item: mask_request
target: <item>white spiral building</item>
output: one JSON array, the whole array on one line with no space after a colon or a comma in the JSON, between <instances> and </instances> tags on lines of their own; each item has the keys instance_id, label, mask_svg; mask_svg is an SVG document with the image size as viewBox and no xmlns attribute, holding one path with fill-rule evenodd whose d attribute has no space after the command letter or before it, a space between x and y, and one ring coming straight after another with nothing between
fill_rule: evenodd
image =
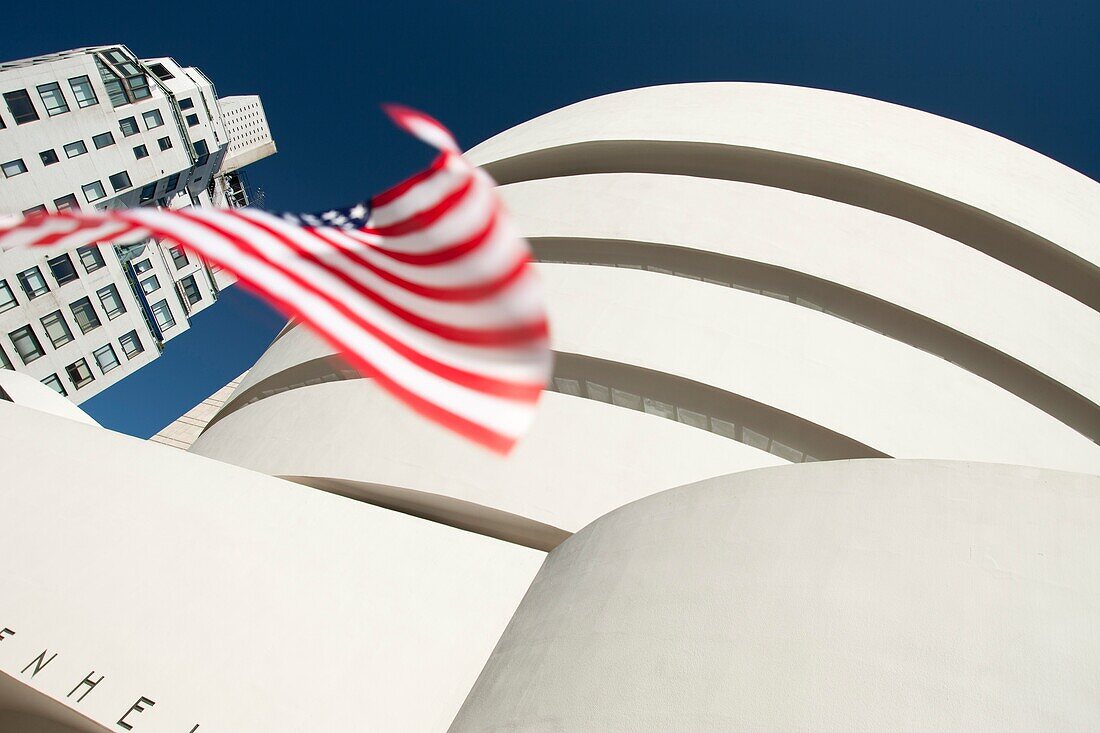
<instances>
[{"instance_id":1,"label":"white spiral building","mask_svg":"<svg viewBox=\"0 0 1100 733\"><path fill-rule=\"evenodd\" d=\"M533 430L505 460L424 422L359 376L300 326L281 333L187 452L103 431L41 385L0 378L0 733L204 733L216 731L744 731L1100 731L1100 373L1100 184L1032 151L959 123L885 103L811 89L731 83L679 85L630 91L581 102L503 132L468 153L500 181L506 202L541 262L558 362Z\"/></svg>"},{"instance_id":2,"label":"white spiral building","mask_svg":"<svg viewBox=\"0 0 1100 733\"><path fill-rule=\"evenodd\" d=\"M301 328L289 327L256 364L228 404L192 448L197 453L544 550L616 506L711 476L784 463L871 457L928 458L1008 463L1081 472L1100 472L1100 269L1100 185L1043 155L972 127L899 106L833 92L764 84L707 82L641 89L583 101L520 125L476 146L468 156L498 179L507 205L535 250L550 306L556 373L531 436L504 462L413 417Z\"/></svg>"}]
</instances>

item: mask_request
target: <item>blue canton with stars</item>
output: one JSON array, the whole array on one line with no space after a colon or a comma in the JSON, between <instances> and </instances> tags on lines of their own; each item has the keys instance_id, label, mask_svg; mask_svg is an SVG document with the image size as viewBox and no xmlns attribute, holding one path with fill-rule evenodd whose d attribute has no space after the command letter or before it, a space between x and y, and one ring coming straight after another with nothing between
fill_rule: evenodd
<instances>
[{"instance_id":1,"label":"blue canton with stars","mask_svg":"<svg viewBox=\"0 0 1100 733\"><path fill-rule=\"evenodd\" d=\"M286 221L300 226L319 227L330 227L344 229L359 229L365 227L371 212L369 202L361 202L349 207L332 209L321 212L300 214L292 213L281 213L276 215Z\"/></svg>"}]
</instances>

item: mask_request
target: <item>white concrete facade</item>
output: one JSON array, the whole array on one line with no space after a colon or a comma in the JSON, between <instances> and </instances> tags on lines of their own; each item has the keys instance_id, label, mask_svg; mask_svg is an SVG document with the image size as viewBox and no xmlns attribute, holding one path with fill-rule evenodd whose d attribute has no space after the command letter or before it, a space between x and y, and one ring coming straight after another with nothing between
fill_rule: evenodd
<instances>
[{"instance_id":1,"label":"white concrete facade","mask_svg":"<svg viewBox=\"0 0 1100 733\"><path fill-rule=\"evenodd\" d=\"M229 131L212 83L197 68L182 66L170 58L138 59L124 46L100 46L0 64L0 164L0 214L16 215L63 208L145 206L180 208L248 202L236 168L275 152L273 141L259 146L243 132ZM101 247L62 252L5 252L0 260L0 368L14 368L44 381L79 404L157 357L164 344L189 328L190 318L216 302L218 291L232 282L203 262L170 244L152 241L138 247ZM222 170L231 146L237 157L232 171ZM240 98L231 98L230 106L236 111Z\"/></svg>"}]
</instances>

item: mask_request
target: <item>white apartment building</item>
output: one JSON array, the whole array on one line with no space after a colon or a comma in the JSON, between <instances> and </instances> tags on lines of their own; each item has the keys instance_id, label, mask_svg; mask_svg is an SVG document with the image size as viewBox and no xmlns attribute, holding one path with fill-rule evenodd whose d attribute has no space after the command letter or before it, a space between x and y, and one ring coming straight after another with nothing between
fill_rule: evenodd
<instances>
[{"instance_id":1,"label":"white apartment building","mask_svg":"<svg viewBox=\"0 0 1100 733\"><path fill-rule=\"evenodd\" d=\"M218 99L212 82L196 68L182 66L170 58L138 59L127 47L117 45L90 47L0 64L0 214L21 214L77 208L170 207L247 204L249 198L238 168L276 152L258 96ZM160 355L165 343L188 329L190 317L213 304L231 278L170 242L149 241L133 246L87 247L67 252L18 251L0 254L0 366L29 374L79 404Z\"/></svg>"}]
</instances>

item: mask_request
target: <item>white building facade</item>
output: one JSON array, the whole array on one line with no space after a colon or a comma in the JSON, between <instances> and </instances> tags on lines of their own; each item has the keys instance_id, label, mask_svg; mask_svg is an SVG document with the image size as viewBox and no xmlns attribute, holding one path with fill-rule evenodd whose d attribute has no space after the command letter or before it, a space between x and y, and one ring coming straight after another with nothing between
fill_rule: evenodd
<instances>
[{"instance_id":1,"label":"white building facade","mask_svg":"<svg viewBox=\"0 0 1100 733\"><path fill-rule=\"evenodd\" d=\"M0 64L0 161L0 213L12 215L77 208L109 208L153 205L171 208L247 203L247 195L236 169L222 170L231 145L236 159L251 162L276 152L268 130L263 144L232 137L212 84L197 68L181 66L171 58L137 59L125 46L101 46ZM10 252L0 255L0 366L30 374L76 402L82 402L158 356L165 343L189 328L189 318L214 303L220 289L233 281L173 244L152 241L129 247L88 247L64 253Z\"/></svg>"},{"instance_id":2,"label":"white building facade","mask_svg":"<svg viewBox=\"0 0 1100 733\"><path fill-rule=\"evenodd\" d=\"M557 366L531 433L504 460L465 443L399 406L298 325L284 329L211 419L206 404L163 442L181 447L206 423L188 452L111 433L48 407L49 392L15 384L0 402L0 451L14 469L0 491L0 545L9 591L0 595L0 731L226 730L579 731L1074 731L1100 728L1100 571L1100 454L1096 363L1100 363L1100 184L1025 148L964 125L906 108L831 92L760 84L691 84L630 91L578 103L503 132L467 153L498 179L509 211L533 245L549 303Z\"/></svg>"}]
</instances>

